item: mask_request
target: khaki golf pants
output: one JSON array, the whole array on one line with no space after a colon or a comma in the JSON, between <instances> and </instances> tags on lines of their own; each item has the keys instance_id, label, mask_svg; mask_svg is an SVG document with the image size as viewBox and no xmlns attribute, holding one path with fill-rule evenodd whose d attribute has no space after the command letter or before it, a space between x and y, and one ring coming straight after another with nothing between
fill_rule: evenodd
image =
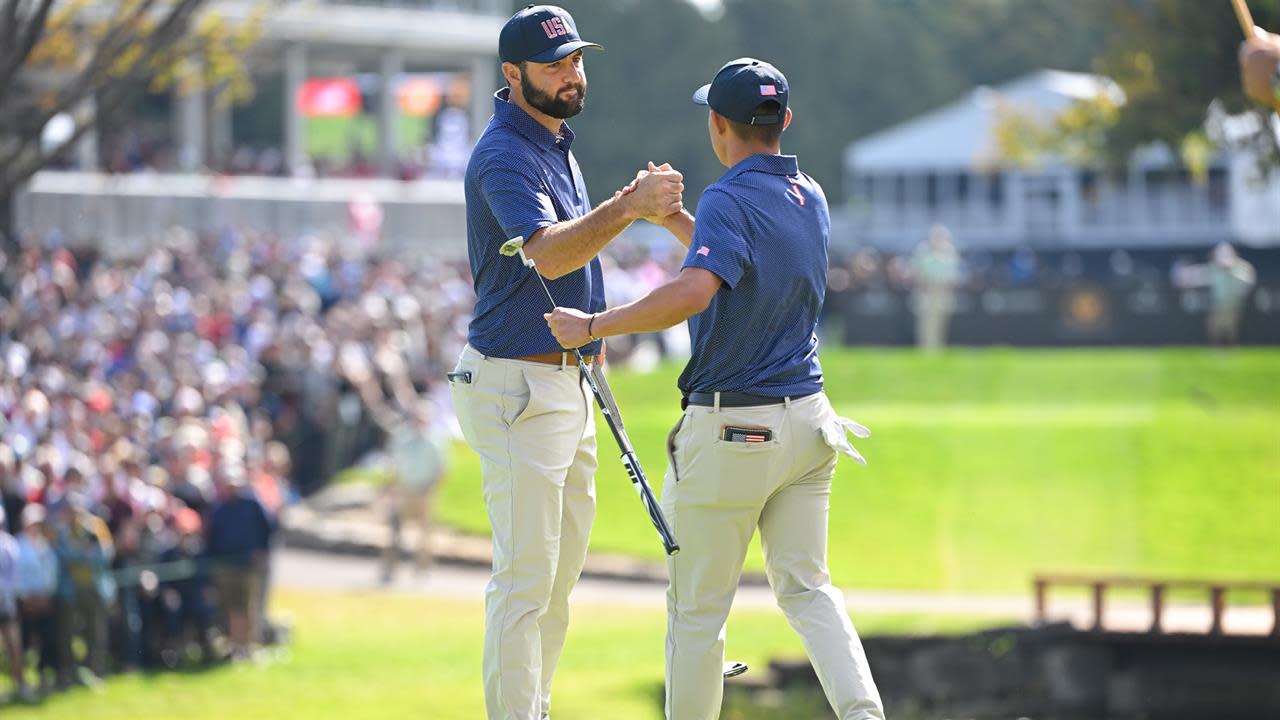
<instances>
[{"instance_id":1,"label":"khaki golf pants","mask_svg":"<svg viewBox=\"0 0 1280 720\"><path fill-rule=\"evenodd\" d=\"M883 707L859 638L847 614L842 593L831 584L826 559L829 502L837 452L823 440L822 427L840 421L823 392L779 404L744 408L688 407L668 439L669 464L664 482L661 505L683 550L668 560L669 577L666 658L666 717L670 720L716 720L722 703L725 624L737 588L747 548L756 528L760 529L768 579L782 611L801 638L829 702L841 720L884 719ZM772 441L752 443L724 441L725 426L771 429Z\"/></svg>"},{"instance_id":2,"label":"khaki golf pants","mask_svg":"<svg viewBox=\"0 0 1280 720\"><path fill-rule=\"evenodd\" d=\"M489 720L538 720L549 713L552 680L564 643L568 620L568 597L582 570L595 509L596 440L591 395L575 363L553 365L486 357L468 346L463 351L456 370L471 372L470 384L454 381L451 385L455 409L464 437L481 458L483 494L492 528L493 572L485 595L486 615L483 668L486 703Z\"/></svg>"}]
</instances>

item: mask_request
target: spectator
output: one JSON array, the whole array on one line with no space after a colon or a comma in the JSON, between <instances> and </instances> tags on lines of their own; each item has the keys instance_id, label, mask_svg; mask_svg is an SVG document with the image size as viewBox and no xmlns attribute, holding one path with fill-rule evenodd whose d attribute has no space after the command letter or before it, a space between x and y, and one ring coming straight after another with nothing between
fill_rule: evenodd
<instances>
[{"instance_id":1,"label":"spectator","mask_svg":"<svg viewBox=\"0 0 1280 720\"><path fill-rule=\"evenodd\" d=\"M433 412L424 400L390 428L387 448L390 455L393 480L389 490L388 520L390 540L384 551L382 581L389 584L395 576L401 548L401 530L406 521L416 526L418 533L415 568L418 573L426 573L432 562L431 532L433 525L433 500L447 468L447 437L442 423L432 418Z\"/></svg>"},{"instance_id":2,"label":"spectator","mask_svg":"<svg viewBox=\"0 0 1280 720\"><path fill-rule=\"evenodd\" d=\"M83 684L94 685L105 675L108 668L108 617L117 592L114 579L109 570L114 553L114 545L105 522L85 510L83 496L71 491L50 505L56 533L56 549L60 571L57 627L60 633L58 641L60 682L65 685L75 676ZM73 655L73 638L78 627L82 629L82 637L86 650L85 667L78 667Z\"/></svg>"},{"instance_id":3,"label":"spectator","mask_svg":"<svg viewBox=\"0 0 1280 720\"><path fill-rule=\"evenodd\" d=\"M159 647L159 657L165 667L177 668L190 641L194 639L200 647L203 662L207 664L215 661L211 635L213 628L212 610L206 598L207 575L198 569L195 573L181 575L160 585L152 614L163 631L153 642ZM162 519L158 532L157 550L159 561L167 564L187 562L193 565L204 556L203 526L200 516L190 508L179 508L173 513L171 523L165 524Z\"/></svg>"},{"instance_id":4,"label":"spectator","mask_svg":"<svg viewBox=\"0 0 1280 720\"><path fill-rule=\"evenodd\" d=\"M51 534L44 505L29 504L22 514L22 533L17 537L18 555L18 570L16 587L22 623L23 648L27 650L36 649L38 687L40 694L47 694L57 673L57 653L56 648L57 632L54 602L58 586L59 569L58 560L51 544Z\"/></svg>"},{"instance_id":5,"label":"spectator","mask_svg":"<svg viewBox=\"0 0 1280 720\"><path fill-rule=\"evenodd\" d=\"M285 505L291 462L288 450L282 443L273 441L265 444L262 451L252 462L251 468L253 492L265 508L271 527L277 527L279 514ZM258 615L257 624L261 632L259 640L265 644L273 644L278 641L277 628L267 617L268 599L273 581L272 555L270 551L266 557L256 607Z\"/></svg>"},{"instance_id":6,"label":"spectator","mask_svg":"<svg viewBox=\"0 0 1280 720\"><path fill-rule=\"evenodd\" d=\"M1177 287L1185 289L1207 287L1209 294L1209 305L1206 317L1206 331L1210 345L1235 345L1239 343L1239 329L1246 301L1256 281L1256 273L1252 265L1240 257L1230 244L1223 242L1214 247L1210 255L1210 262L1205 264L1193 264L1180 257L1170 270L1171 282Z\"/></svg>"},{"instance_id":7,"label":"spectator","mask_svg":"<svg viewBox=\"0 0 1280 720\"><path fill-rule=\"evenodd\" d=\"M14 538L9 532L4 511L0 508L0 645L3 645L9 673L15 692L20 697L26 699L30 697L30 692L24 677L24 667L17 601L18 546Z\"/></svg>"},{"instance_id":8,"label":"spectator","mask_svg":"<svg viewBox=\"0 0 1280 720\"><path fill-rule=\"evenodd\" d=\"M248 487L244 469L234 465L222 465L215 476L217 499L207 518L205 554L209 561L209 571L221 610L225 612L232 659L251 659L254 644L261 635L257 620L261 617L257 605L273 528L265 509Z\"/></svg>"},{"instance_id":9,"label":"spectator","mask_svg":"<svg viewBox=\"0 0 1280 720\"><path fill-rule=\"evenodd\" d=\"M12 449L7 445L0 445L0 500L0 504L7 517L21 518L24 508L27 503L27 492Z\"/></svg>"},{"instance_id":10,"label":"spectator","mask_svg":"<svg viewBox=\"0 0 1280 720\"><path fill-rule=\"evenodd\" d=\"M947 325L954 308L954 291L959 278L959 258L952 242L950 232L940 224L935 224L930 230L927 240L918 247L911 262L916 320L916 342L918 347L931 351L940 349L945 346Z\"/></svg>"},{"instance_id":11,"label":"spectator","mask_svg":"<svg viewBox=\"0 0 1280 720\"><path fill-rule=\"evenodd\" d=\"M1230 346L1239 344L1241 320L1246 300L1256 281L1256 274L1252 265L1238 256L1233 247L1227 243L1221 243L1214 248L1207 272L1207 282L1210 292L1210 308L1207 320L1207 333L1210 344Z\"/></svg>"}]
</instances>

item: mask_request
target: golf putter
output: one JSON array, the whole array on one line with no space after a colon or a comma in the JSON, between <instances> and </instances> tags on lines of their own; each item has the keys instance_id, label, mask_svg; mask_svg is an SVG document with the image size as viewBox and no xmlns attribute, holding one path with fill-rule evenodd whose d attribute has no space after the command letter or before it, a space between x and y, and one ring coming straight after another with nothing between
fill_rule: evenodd
<instances>
[{"instance_id":1,"label":"golf putter","mask_svg":"<svg viewBox=\"0 0 1280 720\"><path fill-rule=\"evenodd\" d=\"M608 412L617 423L619 433L625 435L625 424L605 375L602 364L593 363L589 367L600 393L600 397L609 408ZM740 661L724 661L722 673L725 679L736 677L746 673L750 667L745 663Z\"/></svg>"},{"instance_id":2,"label":"golf putter","mask_svg":"<svg viewBox=\"0 0 1280 720\"><path fill-rule=\"evenodd\" d=\"M647 511L668 556L679 554L679 546L653 493L624 428L610 392L607 401L600 388L606 388L599 379L603 375L596 375L586 364L580 351L574 347L573 352L580 370L585 378L621 452L621 460ZM524 237L518 237L505 242L500 249L500 254L507 257L518 256L523 264L532 270L554 310L557 305L544 279L537 270L535 261L527 257L523 251Z\"/></svg>"}]
</instances>

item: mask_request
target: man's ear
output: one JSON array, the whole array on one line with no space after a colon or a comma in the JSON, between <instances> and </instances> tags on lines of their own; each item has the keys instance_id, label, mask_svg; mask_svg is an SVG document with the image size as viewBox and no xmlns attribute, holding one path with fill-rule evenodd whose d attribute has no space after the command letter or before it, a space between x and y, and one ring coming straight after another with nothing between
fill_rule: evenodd
<instances>
[{"instance_id":1,"label":"man's ear","mask_svg":"<svg viewBox=\"0 0 1280 720\"><path fill-rule=\"evenodd\" d=\"M787 108L785 115L783 126L784 131L788 128L792 120L793 115L791 109Z\"/></svg>"},{"instance_id":2,"label":"man's ear","mask_svg":"<svg viewBox=\"0 0 1280 720\"><path fill-rule=\"evenodd\" d=\"M508 62L503 62L501 66L502 73L506 81L508 86L514 88L518 87L521 77L520 69L518 65Z\"/></svg>"},{"instance_id":3,"label":"man's ear","mask_svg":"<svg viewBox=\"0 0 1280 720\"><path fill-rule=\"evenodd\" d=\"M726 132L728 120L714 110L710 110L710 114L712 119L712 123L717 133L722 134Z\"/></svg>"}]
</instances>

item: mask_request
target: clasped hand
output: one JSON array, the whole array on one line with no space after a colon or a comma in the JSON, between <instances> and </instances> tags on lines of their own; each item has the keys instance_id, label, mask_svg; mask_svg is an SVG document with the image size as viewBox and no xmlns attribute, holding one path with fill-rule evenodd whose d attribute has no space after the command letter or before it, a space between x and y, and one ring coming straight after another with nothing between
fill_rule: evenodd
<instances>
[{"instance_id":1,"label":"clasped hand","mask_svg":"<svg viewBox=\"0 0 1280 720\"><path fill-rule=\"evenodd\" d=\"M615 192L614 200L626 197L633 205L636 217L661 225L665 219L677 214L683 209L682 194L684 189L683 176L668 163L659 166L650 161L645 169L638 171L635 178L623 188Z\"/></svg>"}]
</instances>

